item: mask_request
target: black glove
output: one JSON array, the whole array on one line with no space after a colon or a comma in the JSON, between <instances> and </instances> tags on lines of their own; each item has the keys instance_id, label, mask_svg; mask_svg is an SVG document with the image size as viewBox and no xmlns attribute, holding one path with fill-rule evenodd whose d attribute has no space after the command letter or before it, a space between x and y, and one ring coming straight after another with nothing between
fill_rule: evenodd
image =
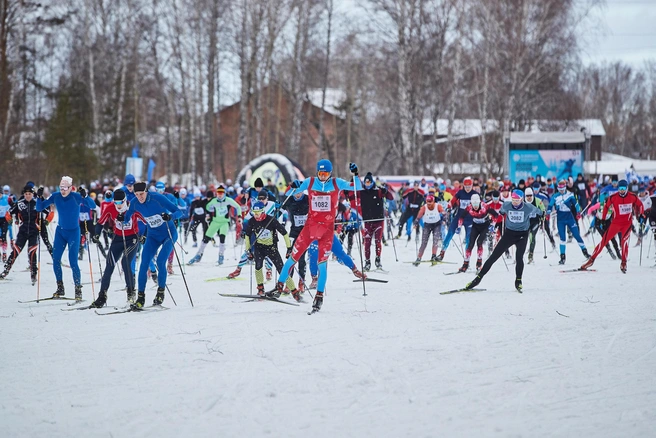
<instances>
[{"instance_id":1,"label":"black glove","mask_svg":"<svg viewBox=\"0 0 656 438\"><path fill-rule=\"evenodd\" d=\"M252 260L254 259L254 255L251 250L247 250L249 251L246 251L246 253L248 260Z\"/></svg>"},{"instance_id":2,"label":"black glove","mask_svg":"<svg viewBox=\"0 0 656 438\"><path fill-rule=\"evenodd\" d=\"M168 221L171 220L172 216L168 213L164 212L165 213L161 213L161 216L164 221Z\"/></svg>"},{"instance_id":3,"label":"black glove","mask_svg":"<svg viewBox=\"0 0 656 438\"><path fill-rule=\"evenodd\" d=\"M289 247L288 249L287 247L286 255L287 260L291 255L293 250L293 247Z\"/></svg>"},{"instance_id":4,"label":"black glove","mask_svg":"<svg viewBox=\"0 0 656 438\"><path fill-rule=\"evenodd\" d=\"M99 235L95 235L91 236L91 241L96 244L100 244Z\"/></svg>"},{"instance_id":5,"label":"black glove","mask_svg":"<svg viewBox=\"0 0 656 438\"><path fill-rule=\"evenodd\" d=\"M145 244L146 240L146 236L144 235L140 235L139 238L139 243L143 244L141 245Z\"/></svg>"},{"instance_id":6,"label":"black glove","mask_svg":"<svg viewBox=\"0 0 656 438\"><path fill-rule=\"evenodd\" d=\"M117 216L116 220L120 222L123 222L125 219L125 214L123 213L119 213Z\"/></svg>"},{"instance_id":7,"label":"black glove","mask_svg":"<svg viewBox=\"0 0 656 438\"><path fill-rule=\"evenodd\" d=\"M295 180L291 183L291 187L295 189L300 187L301 183L299 180Z\"/></svg>"},{"instance_id":8,"label":"black glove","mask_svg":"<svg viewBox=\"0 0 656 438\"><path fill-rule=\"evenodd\" d=\"M242 238L245 238L246 234L244 230L242 230L240 234L241 239Z\"/></svg>"},{"instance_id":9,"label":"black glove","mask_svg":"<svg viewBox=\"0 0 656 438\"><path fill-rule=\"evenodd\" d=\"M173 194L175 198L179 198L179 196L180 196L178 191L174 191Z\"/></svg>"},{"instance_id":10,"label":"black glove","mask_svg":"<svg viewBox=\"0 0 656 438\"><path fill-rule=\"evenodd\" d=\"M85 198L87 195L86 190L83 188L79 188L78 192L82 198Z\"/></svg>"},{"instance_id":11,"label":"black glove","mask_svg":"<svg viewBox=\"0 0 656 438\"><path fill-rule=\"evenodd\" d=\"M43 198L44 188L45 187L41 186L37 189L37 197L42 198Z\"/></svg>"},{"instance_id":12,"label":"black glove","mask_svg":"<svg viewBox=\"0 0 656 438\"><path fill-rule=\"evenodd\" d=\"M349 166L350 172L354 175L358 175L358 166L354 163L350 163Z\"/></svg>"}]
</instances>

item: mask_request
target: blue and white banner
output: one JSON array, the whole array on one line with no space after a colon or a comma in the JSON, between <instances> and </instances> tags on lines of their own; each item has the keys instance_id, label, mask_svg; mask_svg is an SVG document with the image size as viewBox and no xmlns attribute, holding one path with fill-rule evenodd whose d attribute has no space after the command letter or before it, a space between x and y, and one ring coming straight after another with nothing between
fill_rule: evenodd
<instances>
[{"instance_id":1,"label":"blue and white banner","mask_svg":"<svg viewBox=\"0 0 656 438\"><path fill-rule=\"evenodd\" d=\"M516 182L521 179L526 179L530 176L536 177L538 175L548 178L566 179L571 176L575 179L579 173L583 173L583 150L509 150L509 175L512 181Z\"/></svg>"}]
</instances>

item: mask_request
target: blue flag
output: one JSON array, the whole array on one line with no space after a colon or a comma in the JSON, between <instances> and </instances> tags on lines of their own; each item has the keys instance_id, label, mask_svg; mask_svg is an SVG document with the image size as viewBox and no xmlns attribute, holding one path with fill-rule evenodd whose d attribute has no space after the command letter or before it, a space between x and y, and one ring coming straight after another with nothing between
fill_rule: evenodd
<instances>
[{"instance_id":1,"label":"blue flag","mask_svg":"<svg viewBox=\"0 0 656 438\"><path fill-rule=\"evenodd\" d=\"M134 158L138 158L139 156L139 147L138 143L136 144L135 144L132 150L132 157Z\"/></svg>"},{"instance_id":2,"label":"blue flag","mask_svg":"<svg viewBox=\"0 0 656 438\"><path fill-rule=\"evenodd\" d=\"M148 181L152 181L153 179L153 173L156 166L156 164L152 158L149 159L147 174L147 179Z\"/></svg>"}]
</instances>

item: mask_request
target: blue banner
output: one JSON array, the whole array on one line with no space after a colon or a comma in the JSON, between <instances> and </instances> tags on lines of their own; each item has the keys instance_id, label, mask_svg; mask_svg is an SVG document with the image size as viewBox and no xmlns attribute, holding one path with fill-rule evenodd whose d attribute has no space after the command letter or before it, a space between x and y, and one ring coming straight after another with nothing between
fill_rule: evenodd
<instances>
[{"instance_id":1,"label":"blue banner","mask_svg":"<svg viewBox=\"0 0 656 438\"><path fill-rule=\"evenodd\" d=\"M156 164L152 158L150 159L149 160L147 174L147 179L148 181L152 181L153 179L153 173L156 166Z\"/></svg>"},{"instance_id":2,"label":"blue banner","mask_svg":"<svg viewBox=\"0 0 656 438\"><path fill-rule=\"evenodd\" d=\"M139 145L137 144L135 144L132 150L132 157L134 158L138 158L139 156Z\"/></svg>"},{"instance_id":3,"label":"blue banner","mask_svg":"<svg viewBox=\"0 0 656 438\"><path fill-rule=\"evenodd\" d=\"M567 179L570 175L575 179L579 173L583 173L583 150L510 150L509 155L509 160L510 170L509 175L512 180L516 182L521 179L526 179L531 176L535 178L538 175L547 178Z\"/></svg>"}]
</instances>

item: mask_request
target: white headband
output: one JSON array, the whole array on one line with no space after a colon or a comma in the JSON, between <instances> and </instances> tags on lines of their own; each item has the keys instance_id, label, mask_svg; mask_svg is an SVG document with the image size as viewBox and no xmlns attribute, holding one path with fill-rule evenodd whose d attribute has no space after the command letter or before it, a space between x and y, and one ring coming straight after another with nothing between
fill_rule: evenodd
<instances>
[{"instance_id":1,"label":"white headband","mask_svg":"<svg viewBox=\"0 0 656 438\"><path fill-rule=\"evenodd\" d=\"M73 180L71 177L67 176L63 176L61 180L61 182L66 182L70 185L72 186Z\"/></svg>"}]
</instances>

